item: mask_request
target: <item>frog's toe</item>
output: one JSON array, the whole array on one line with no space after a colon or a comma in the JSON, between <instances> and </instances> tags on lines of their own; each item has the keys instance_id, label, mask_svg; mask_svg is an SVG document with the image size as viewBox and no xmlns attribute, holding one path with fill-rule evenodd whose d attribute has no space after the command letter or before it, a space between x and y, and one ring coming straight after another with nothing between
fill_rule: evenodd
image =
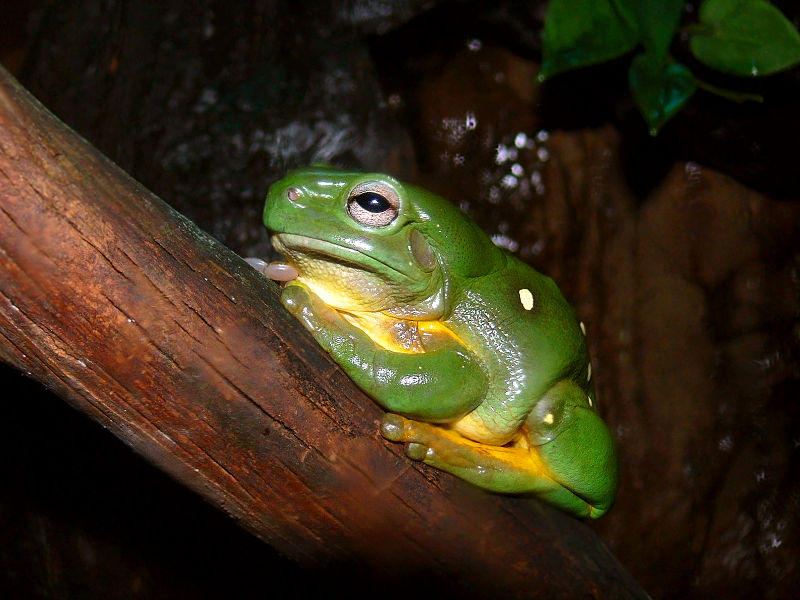
<instances>
[{"instance_id":1,"label":"frog's toe","mask_svg":"<svg viewBox=\"0 0 800 600\"><path fill-rule=\"evenodd\" d=\"M309 304L310 298L308 291L304 286L295 284L290 284L283 288L281 295L281 301L284 306L290 313L295 314L299 313L303 307Z\"/></svg>"},{"instance_id":2,"label":"frog's toe","mask_svg":"<svg viewBox=\"0 0 800 600\"><path fill-rule=\"evenodd\" d=\"M406 445L406 455L413 460L421 461L426 458L430 449L426 445L415 442L411 442Z\"/></svg>"},{"instance_id":3,"label":"frog's toe","mask_svg":"<svg viewBox=\"0 0 800 600\"><path fill-rule=\"evenodd\" d=\"M391 441L398 442L406 441L406 427L407 419L399 415L392 413L388 413L383 416L381 424L381 433L383 437Z\"/></svg>"},{"instance_id":4,"label":"frog's toe","mask_svg":"<svg viewBox=\"0 0 800 600\"><path fill-rule=\"evenodd\" d=\"M407 442L405 450L408 457L414 460L422 461L426 459L431 451L430 446L422 441L425 437L420 429L425 427L414 421L393 413L388 413L384 415L381 424L381 433L387 439L394 442Z\"/></svg>"}]
</instances>

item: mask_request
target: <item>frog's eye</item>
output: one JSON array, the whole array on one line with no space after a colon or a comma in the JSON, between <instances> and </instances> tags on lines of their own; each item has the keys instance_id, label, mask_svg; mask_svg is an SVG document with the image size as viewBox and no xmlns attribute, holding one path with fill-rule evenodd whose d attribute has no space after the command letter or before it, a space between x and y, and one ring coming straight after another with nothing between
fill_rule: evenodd
<instances>
[{"instance_id":1,"label":"frog's eye","mask_svg":"<svg viewBox=\"0 0 800 600\"><path fill-rule=\"evenodd\" d=\"M391 187L385 183L376 181L377 182L365 182L355 187L351 192L347 202L347 209L351 217L360 224L372 227L381 227L389 225L397 217L399 205L399 198L397 192Z\"/></svg>"}]
</instances>

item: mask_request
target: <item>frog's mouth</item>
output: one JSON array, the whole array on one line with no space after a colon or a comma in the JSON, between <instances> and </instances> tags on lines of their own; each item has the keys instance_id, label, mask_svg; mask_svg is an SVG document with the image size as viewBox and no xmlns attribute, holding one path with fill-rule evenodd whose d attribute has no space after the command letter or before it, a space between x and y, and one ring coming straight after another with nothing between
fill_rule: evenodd
<instances>
[{"instance_id":1,"label":"frog's mouth","mask_svg":"<svg viewBox=\"0 0 800 600\"><path fill-rule=\"evenodd\" d=\"M357 270L379 274L391 271L401 276L409 277L410 275L396 266L375 258L361 249L355 248L308 236L288 233L280 233L272 235L272 244L276 250L290 260L302 257L313 258Z\"/></svg>"},{"instance_id":2,"label":"frog's mouth","mask_svg":"<svg viewBox=\"0 0 800 600\"><path fill-rule=\"evenodd\" d=\"M398 317L431 320L440 317L447 305L447 287L442 282L441 272L438 268L431 271L417 269L413 260L391 264L372 255L373 249L366 241L363 248L359 246L359 240L345 240L347 245L304 235L285 233L275 233L272 238L274 248L286 258L288 263L296 270L298 280L305 284L327 304L337 310L351 312L387 312Z\"/></svg>"}]
</instances>

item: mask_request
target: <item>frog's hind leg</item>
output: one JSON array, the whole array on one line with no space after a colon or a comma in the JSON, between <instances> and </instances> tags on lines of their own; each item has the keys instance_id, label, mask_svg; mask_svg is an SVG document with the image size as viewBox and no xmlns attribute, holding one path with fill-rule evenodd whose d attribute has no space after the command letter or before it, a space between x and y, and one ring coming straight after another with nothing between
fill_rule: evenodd
<instances>
[{"instance_id":1,"label":"frog's hind leg","mask_svg":"<svg viewBox=\"0 0 800 600\"><path fill-rule=\"evenodd\" d=\"M494 446L469 440L454 431L426 423L409 420L394 414L387 414L382 424L382 434L389 440L407 442L407 454L412 458L453 474L482 488L501 493L530 493L579 517L599 517L609 509L616 489L616 458L611 438L603 422L594 412L563 400L576 397L572 390L560 389L558 384L542 399L546 406L561 405L560 413L544 413L542 422L547 430L525 431L527 435L515 444L507 446ZM581 391L584 404L586 395ZM539 416L532 413L530 419Z\"/></svg>"}]
</instances>

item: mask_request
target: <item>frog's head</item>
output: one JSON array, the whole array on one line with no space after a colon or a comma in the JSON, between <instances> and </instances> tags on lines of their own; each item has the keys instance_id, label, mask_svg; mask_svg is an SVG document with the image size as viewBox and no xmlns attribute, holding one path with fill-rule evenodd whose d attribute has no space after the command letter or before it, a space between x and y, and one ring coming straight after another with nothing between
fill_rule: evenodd
<instances>
[{"instance_id":1,"label":"frog's head","mask_svg":"<svg viewBox=\"0 0 800 600\"><path fill-rule=\"evenodd\" d=\"M329 305L340 310L355 312L383 312L410 319L429 320L446 316L452 303L451 295L464 286L457 283L485 274L494 268L501 254L482 232L452 204L422 189L402 183L387 175L338 171L324 166L316 166L292 172L270 188L264 212L264 223L273 233L273 245L298 271L298 280L306 284Z\"/></svg>"}]
</instances>

